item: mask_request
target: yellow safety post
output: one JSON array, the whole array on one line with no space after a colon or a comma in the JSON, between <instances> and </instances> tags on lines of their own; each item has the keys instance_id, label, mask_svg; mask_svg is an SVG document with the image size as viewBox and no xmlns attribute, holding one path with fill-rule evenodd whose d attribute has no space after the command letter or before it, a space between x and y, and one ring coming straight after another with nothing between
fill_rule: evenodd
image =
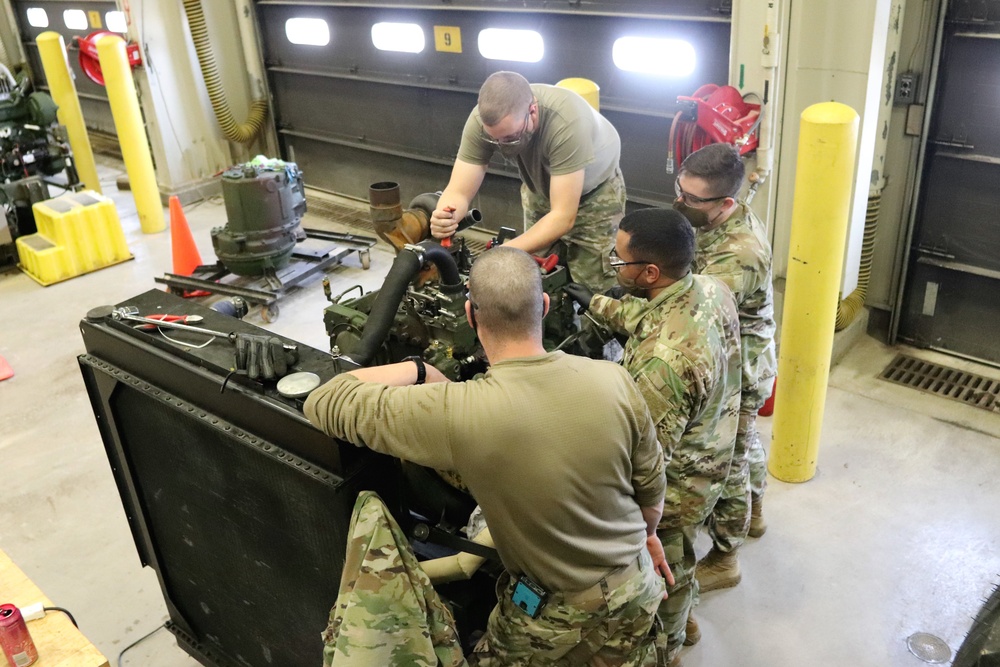
<instances>
[{"instance_id":1,"label":"yellow safety post","mask_svg":"<svg viewBox=\"0 0 1000 667\"><path fill-rule=\"evenodd\" d=\"M166 226L154 169L130 67L128 63L124 40L115 34L99 38L97 44L98 56L105 83L120 145L143 233L155 233L164 230Z\"/></svg>"},{"instance_id":2,"label":"yellow safety post","mask_svg":"<svg viewBox=\"0 0 1000 667\"><path fill-rule=\"evenodd\" d=\"M73 152L73 160L78 174L87 189L102 193L93 154L74 82L68 65L65 45L61 35L53 31L47 31L36 37L36 43L52 98L58 107L57 116L59 123L66 127L69 141Z\"/></svg>"},{"instance_id":3,"label":"yellow safety post","mask_svg":"<svg viewBox=\"0 0 1000 667\"><path fill-rule=\"evenodd\" d=\"M826 395L849 215L859 116L851 107L835 102L811 105L801 115L787 278L782 321L779 362L780 394L776 403L768 471L778 479L787 482L806 482L815 475Z\"/></svg>"},{"instance_id":4,"label":"yellow safety post","mask_svg":"<svg viewBox=\"0 0 1000 667\"><path fill-rule=\"evenodd\" d=\"M559 80L556 85L573 91L581 95L595 110L600 111L599 100L600 89L597 83L585 78L575 77Z\"/></svg>"}]
</instances>

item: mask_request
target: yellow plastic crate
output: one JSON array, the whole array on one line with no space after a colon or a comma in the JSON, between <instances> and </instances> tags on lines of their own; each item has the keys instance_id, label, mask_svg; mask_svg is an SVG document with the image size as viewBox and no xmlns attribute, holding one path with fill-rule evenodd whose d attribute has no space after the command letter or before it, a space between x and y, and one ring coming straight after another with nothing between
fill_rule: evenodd
<instances>
[{"instance_id":1,"label":"yellow plastic crate","mask_svg":"<svg viewBox=\"0 0 1000 667\"><path fill-rule=\"evenodd\" d=\"M38 233L21 237L16 240L21 269L40 284L45 286L131 259L116 208L112 200L92 191L67 194L34 204L33 211Z\"/></svg>"}]
</instances>

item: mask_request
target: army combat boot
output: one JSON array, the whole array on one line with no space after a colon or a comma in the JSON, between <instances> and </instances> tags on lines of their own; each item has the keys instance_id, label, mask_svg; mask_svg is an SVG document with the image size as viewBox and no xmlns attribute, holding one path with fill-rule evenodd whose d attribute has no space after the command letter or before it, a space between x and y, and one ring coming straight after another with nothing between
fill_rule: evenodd
<instances>
[{"instance_id":1,"label":"army combat boot","mask_svg":"<svg viewBox=\"0 0 1000 667\"><path fill-rule=\"evenodd\" d=\"M701 638L701 632L697 622L690 611L686 623L686 636L683 645L686 646L691 646L697 644Z\"/></svg>"},{"instance_id":2,"label":"army combat boot","mask_svg":"<svg viewBox=\"0 0 1000 667\"><path fill-rule=\"evenodd\" d=\"M752 499L750 528L749 526L748 536L755 538L759 538L765 533L767 526L762 514L762 497L753 497Z\"/></svg>"},{"instance_id":3,"label":"army combat boot","mask_svg":"<svg viewBox=\"0 0 1000 667\"><path fill-rule=\"evenodd\" d=\"M696 576L701 592L706 592L714 590L736 586L741 580L741 573L736 551L723 552L713 547L707 555L697 563Z\"/></svg>"}]
</instances>

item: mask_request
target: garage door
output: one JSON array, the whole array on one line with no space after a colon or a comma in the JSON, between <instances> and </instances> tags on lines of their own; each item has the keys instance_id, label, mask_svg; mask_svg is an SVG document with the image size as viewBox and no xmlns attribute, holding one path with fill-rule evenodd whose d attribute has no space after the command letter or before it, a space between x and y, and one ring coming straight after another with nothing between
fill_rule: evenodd
<instances>
[{"instance_id":1,"label":"garage door","mask_svg":"<svg viewBox=\"0 0 1000 667\"><path fill-rule=\"evenodd\" d=\"M449 1L446 8L424 2L386 4L309 1L257 0L256 6L283 157L298 162L310 186L345 195L366 198L369 183L386 180L400 181L405 201L418 193L442 189L446 185L464 124L485 78L496 70L515 70L533 82L554 83L565 77L586 77L601 86L601 112L618 128L623 144L622 168L632 203L667 204L672 200L672 179L665 169L669 128L678 95L689 95L703 83L727 83L730 35L729 5L715 0L568 2L552 10L553 3L474 2ZM499 161L493 164L478 203L489 227L520 226L521 215L515 170ZM670 56L658 59L622 57L623 48L638 38L656 39Z\"/></svg>"}]
</instances>

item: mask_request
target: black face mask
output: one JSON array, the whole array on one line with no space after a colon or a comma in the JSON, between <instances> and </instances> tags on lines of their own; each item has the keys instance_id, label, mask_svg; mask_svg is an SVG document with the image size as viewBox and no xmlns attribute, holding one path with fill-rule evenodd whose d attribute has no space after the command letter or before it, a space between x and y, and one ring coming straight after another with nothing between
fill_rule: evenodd
<instances>
[{"instance_id":1,"label":"black face mask","mask_svg":"<svg viewBox=\"0 0 1000 667\"><path fill-rule=\"evenodd\" d=\"M616 280L626 293L633 296L644 297L646 292L646 288L638 286L635 279L625 278L620 271L616 271Z\"/></svg>"},{"instance_id":2,"label":"black face mask","mask_svg":"<svg viewBox=\"0 0 1000 667\"><path fill-rule=\"evenodd\" d=\"M711 224L717 219L719 214L715 215L710 219L707 212L703 210L691 207L682 200L679 199L674 201L673 208L684 215L695 229L707 226Z\"/></svg>"}]
</instances>

